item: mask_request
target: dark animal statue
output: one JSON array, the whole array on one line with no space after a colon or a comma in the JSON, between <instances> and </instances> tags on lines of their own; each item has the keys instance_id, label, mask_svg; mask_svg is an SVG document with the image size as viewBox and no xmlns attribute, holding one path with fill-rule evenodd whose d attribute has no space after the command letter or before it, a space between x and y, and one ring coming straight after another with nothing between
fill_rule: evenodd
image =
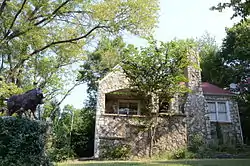
<instances>
[{"instance_id":1,"label":"dark animal statue","mask_svg":"<svg viewBox=\"0 0 250 166\"><path fill-rule=\"evenodd\" d=\"M22 116L23 112L25 114L26 111L30 110L33 115L34 118L37 119L35 115L35 113L36 109L39 104L43 104L43 99L44 97L41 89L40 88L36 88L23 93L25 94L14 95L10 97L7 101L7 106L8 112L7 110L7 115L10 116L15 113L16 113L20 116Z\"/></svg>"}]
</instances>

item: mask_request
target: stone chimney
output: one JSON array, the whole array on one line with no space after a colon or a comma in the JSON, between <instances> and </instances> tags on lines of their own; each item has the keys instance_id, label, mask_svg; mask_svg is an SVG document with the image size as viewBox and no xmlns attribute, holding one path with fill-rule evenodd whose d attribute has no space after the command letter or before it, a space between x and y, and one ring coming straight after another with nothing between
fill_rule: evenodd
<instances>
[{"instance_id":1,"label":"stone chimney","mask_svg":"<svg viewBox=\"0 0 250 166\"><path fill-rule=\"evenodd\" d=\"M192 145L193 141L199 137L200 141L204 141L204 145L210 138L210 124L208 114L208 110L207 103L203 94L203 92L201 86L201 72L198 53L194 51L190 51L188 55L191 61L191 65L186 68L185 72L185 76L188 78L188 82L186 83L187 87L191 90L191 92L187 94L186 103L185 101L184 107L184 111L186 115L187 129L187 140L189 145Z\"/></svg>"},{"instance_id":2,"label":"stone chimney","mask_svg":"<svg viewBox=\"0 0 250 166\"><path fill-rule=\"evenodd\" d=\"M198 53L194 51L190 51L188 57L191 62L191 64L186 68L184 72L186 77L187 77L189 81L186 84L188 88L193 92L190 93L197 93L202 94L201 81L201 71L200 66L199 57Z\"/></svg>"}]
</instances>

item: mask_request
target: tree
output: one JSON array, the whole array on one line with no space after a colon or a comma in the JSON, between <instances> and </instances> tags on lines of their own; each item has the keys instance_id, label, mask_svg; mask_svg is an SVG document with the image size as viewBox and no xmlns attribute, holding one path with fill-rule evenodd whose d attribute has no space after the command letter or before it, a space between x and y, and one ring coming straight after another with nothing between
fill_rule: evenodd
<instances>
[{"instance_id":1,"label":"tree","mask_svg":"<svg viewBox=\"0 0 250 166\"><path fill-rule=\"evenodd\" d=\"M94 153L94 146L95 126L95 112L92 110L87 108L83 108L83 109L76 111L75 112L73 129L72 130L71 143L71 147L77 157L92 157Z\"/></svg>"},{"instance_id":2,"label":"tree","mask_svg":"<svg viewBox=\"0 0 250 166\"><path fill-rule=\"evenodd\" d=\"M184 75L184 70L190 63L188 56L188 52L194 47L193 42L189 41L173 41L166 43L160 42L158 46L156 41L150 38L149 43L149 47L145 47L140 50L134 52L134 54L128 54L122 61L121 66L125 74L130 81L132 91L135 91L146 99L150 99L146 107L147 112L145 114L149 116L149 121L147 121L148 126L150 130L150 156L152 156L152 151L155 133L158 122L159 110L160 106L170 102L171 99L177 94L181 95L189 90L180 83L188 81Z\"/></svg>"},{"instance_id":3,"label":"tree","mask_svg":"<svg viewBox=\"0 0 250 166\"><path fill-rule=\"evenodd\" d=\"M22 92L22 89L17 87L15 84L11 83L9 84L5 83L5 82L4 78L0 77L0 108L4 106L5 106L4 99L8 98L11 94L20 93Z\"/></svg>"},{"instance_id":4,"label":"tree","mask_svg":"<svg viewBox=\"0 0 250 166\"><path fill-rule=\"evenodd\" d=\"M228 88L231 83L237 84L237 89L235 90L238 94L236 98L238 102L241 119L242 124L242 128L245 141L250 140L250 136L248 131L250 122L249 105L250 94L249 92L250 86L247 82L250 76L250 31L249 27L250 25L250 21L248 18L245 22L239 23L230 28L226 28L226 36L223 40L222 46L219 50L210 52L210 55L207 55L203 63L201 63L203 79L203 81L207 81L218 85L223 88Z\"/></svg>"},{"instance_id":5,"label":"tree","mask_svg":"<svg viewBox=\"0 0 250 166\"><path fill-rule=\"evenodd\" d=\"M50 139L50 143L48 146L50 156L53 161L60 161L75 157L89 157L93 156L94 144L95 119L94 112L89 109L77 109L70 105L66 105L62 110L58 110L58 114L55 115L52 122L52 131ZM46 109L49 109L48 105Z\"/></svg>"},{"instance_id":6,"label":"tree","mask_svg":"<svg viewBox=\"0 0 250 166\"><path fill-rule=\"evenodd\" d=\"M70 114L67 112L62 112L59 117L57 117L55 122L52 125L52 127L51 136L49 140L50 144L48 147L49 155L51 159L52 160L57 162L60 161L66 160L70 158L73 158L75 154L71 147L71 139L70 135L71 129L71 114Z\"/></svg>"},{"instance_id":7,"label":"tree","mask_svg":"<svg viewBox=\"0 0 250 166\"><path fill-rule=\"evenodd\" d=\"M200 66L202 70L202 74L201 72L203 82L209 82L216 85L221 86L223 87L225 84L229 85L229 82L225 83L223 83L223 81L227 81L228 76L229 78L229 73L225 72L225 68L223 64L225 60L221 58L219 52L220 52L220 48L219 47L216 43L215 38L208 33L205 33L204 35L194 41L198 46L199 50L200 62Z\"/></svg>"},{"instance_id":8,"label":"tree","mask_svg":"<svg viewBox=\"0 0 250 166\"><path fill-rule=\"evenodd\" d=\"M33 82L37 82L39 86L43 88L49 100L65 91L65 85L72 82L75 78L70 77L75 74L71 67L77 62L84 60L85 51L91 44L99 39L101 34L105 34L110 36L118 34L125 31L137 35L146 35L151 33L157 22L158 0L143 0L127 1L117 0L95 1L64 0L62 1L42 0L38 1L34 0L29 1L25 0L3 0L0 4L0 75L4 77L6 83L12 83L25 90L29 89L33 86Z\"/></svg>"},{"instance_id":9,"label":"tree","mask_svg":"<svg viewBox=\"0 0 250 166\"><path fill-rule=\"evenodd\" d=\"M231 69L232 75L232 82L240 82L241 79L246 76L250 73L250 57L249 59L250 51L250 45L249 47L250 39L250 28L249 30L250 23L250 19L247 20L247 21L241 24L237 24L232 27L233 28L228 28L226 31L227 35L225 39L223 41L221 52L221 57L226 60L224 60L227 66Z\"/></svg>"},{"instance_id":10,"label":"tree","mask_svg":"<svg viewBox=\"0 0 250 166\"><path fill-rule=\"evenodd\" d=\"M221 12L222 11L226 8L233 8L231 9L235 12L234 13L231 18L232 19L238 16L240 16L243 20L247 19L250 14L250 1L248 0L230 0L230 2L222 3L218 3L217 6L215 6L211 7L211 10L217 10Z\"/></svg>"},{"instance_id":11,"label":"tree","mask_svg":"<svg viewBox=\"0 0 250 166\"><path fill-rule=\"evenodd\" d=\"M203 68L203 75L206 77L204 81L208 81L215 84L219 85L222 87L228 87L230 83L239 83L243 78L248 76L250 71L249 67L250 61L249 57L250 51L249 43L250 41L250 34L249 25L250 21L248 20L243 23L239 23L235 25L231 28L227 28L226 31L227 36L223 39L222 48L209 51L209 49L206 49L207 51L201 67Z\"/></svg>"},{"instance_id":12,"label":"tree","mask_svg":"<svg viewBox=\"0 0 250 166\"><path fill-rule=\"evenodd\" d=\"M122 39L122 37L117 37L113 39L110 39L104 36L103 36L101 40L99 41L95 50L91 52L87 53L87 58L88 59L84 60L83 65L81 65L81 69L79 72L79 78L82 82L87 83L88 89L87 88L88 97L88 101L86 101L86 106L89 108L95 109L96 105L96 96L98 85L97 81L103 78L107 73L111 71L113 67L119 63L122 59L123 54L127 47L127 45Z\"/></svg>"},{"instance_id":13,"label":"tree","mask_svg":"<svg viewBox=\"0 0 250 166\"><path fill-rule=\"evenodd\" d=\"M250 28L249 30L250 22L250 18L244 22L240 24L237 24L232 27L227 29L227 35L223 41L221 52L221 57L225 60L226 68L225 72L230 72L231 76L227 79L231 81L229 82L238 84L239 90L239 94L237 98L238 103L241 117L242 127L243 132L245 141L249 143L250 137L249 131L250 121L250 114L249 110L250 100L250 90L249 92L250 87L249 82L243 83L250 78L250 44L249 46L250 40ZM229 84L226 85L229 86Z\"/></svg>"}]
</instances>

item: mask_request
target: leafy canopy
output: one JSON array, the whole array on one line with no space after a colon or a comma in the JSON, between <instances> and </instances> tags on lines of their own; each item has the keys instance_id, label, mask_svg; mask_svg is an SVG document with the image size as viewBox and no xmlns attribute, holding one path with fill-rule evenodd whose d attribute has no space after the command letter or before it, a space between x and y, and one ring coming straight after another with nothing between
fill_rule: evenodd
<instances>
[{"instance_id":1,"label":"leafy canopy","mask_svg":"<svg viewBox=\"0 0 250 166\"><path fill-rule=\"evenodd\" d=\"M93 155L94 143L94 136L95 126L94 124L95 120L94 115L94 111L87 109L77 109L70 105L66 105L63 109L60 114L60 119L58 115L54 120L51 137L49 143L48 149L50 158L54 161L59 161L66 160L72 157L90 157Z\"/></svg>"},{"instance_id":2,"label":"leafy canopy","mask_svg":"<svg viewBox=\"0 0 250 166\"><path fill-rule=\"evenodd\" d=\"M173 41L166 43L160 41L159 46L156 41L152 39L149 39L149 46L136 51L132 54L128 54L122 62L121 65L124 72L130 81L131 87L140 93L145 96L149 96L154 95L159 98L160 102L169 102L172 97L173 99L174 94L187 92L187 88L180 83L188 81L184 75L184 70L190 63L188 56L189 51L194 47L193 42L189 41L179 40L181 41Z\"/></svg>"},{"instance_id":3,"label":"leafy canopy","mask_svg":"<svg viewBox=\"0 0 250 166\"><path fill-rule=\"evenodd\" d=\"M125 32L142 36L151 34L157 22L158 14L158 0L130 0L126 1L120 0L112 0L98 1L90 0L86 1L74 0L62 0L58 1L48 0L29 0L12 0L14 1L3 0L0 4L0 73L5 79L6 83L13 83L25 90L31 88L33 82L37 82L39 86L43 88L47 95L51 98L64 92L65 85L73 82L72 75L77 75L71 67L75 64L84 60L86 51L89 46L100 39L100 35L114 36L120 33Z\"/></svg>"},{"instance_id":4,"label":"leafy canopy","mask_svg":"<svg viewBox=\"0 0 250 166\"><path fill-rule=\"evenodd\" d=\"M250 1L248 0L230 0L230 2L220 3L216 4L218 5L216 6L211 7L211 10L217 10L221 12L223 10L227 8L233 8L231 9L235 12L234 13L231 18L232 19L239 16L240 17L244 20L247 19L250 14Z\"/></svg>"},{"instance_id":5,"label":"leafy canopy","mask_svg":"<svg viewBox=\"0 0 250 166\"><path fill-rule=\"evenodd\" d=\"M79 72L79 80L87 84L88 88L87 90L88 96L88 101L86 101L86 106L95 109L96 103L96 94L98 86L98 85L97 81L101 79L109 72L121 61L127 47L127 45L120 36L113 39L110 39L104 36L103 36L97 46L95 50L87 53L87 57L84 61ZM126 51L127 55L130 51Z\"/></svg>"},{"instance_id":6,"label":"leafy canopy","mask_svg":"<svg viewBox=\"0 0 250 166\"><path fill-rule=\"evenodd\" d=\"M240 94L235 97L238 103L244 139L249 145L248 139L249 141L250 136L249 132L250 116L249 108L250 104L250 84L246 81L250 76L250 44L249 46L250 40L249 18L245 21L237 24L230 28L226 28L226 36L223 40L222 45L220 49L207 49L207 54L204 54L204 58L201 63L203 80L218 85L223 88L228 87L232 83L237 84L237 89L232 89ZM207 44L214 48L208 41Z\"/></svg>"},{"instance_id":7,"label":"leafy canopy","mask_svg":"<svg viewBox=\"0 0 250 166\"><path fill-rule=\"evenodd\" d=\"M222 87L227 87L231 83L237 83L249 75L250 71L249 69L250 59L249 57L250 53L250 37L249 20L242 23L239 23L230 28L227 28L226 31L227 36L223 40L221 48L208 51L202 64L204 80L221 86Z\"/></svg>"}]
</instances>

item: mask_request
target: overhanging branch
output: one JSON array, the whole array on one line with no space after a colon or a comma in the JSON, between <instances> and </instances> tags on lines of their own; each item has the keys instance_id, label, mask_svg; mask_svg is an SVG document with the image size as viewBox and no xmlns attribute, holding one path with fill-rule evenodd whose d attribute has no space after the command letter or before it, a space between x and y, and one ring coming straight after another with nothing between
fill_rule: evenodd
<instances>
[{"instance_id":1,"label":"overhanging branch","mask_svg":"<svg viewBox=\"0 0 250 166\"><path fill-rule=\"evenodd\" d=\"M25 61L29 59L29 57L30 57L40 52L45 50L50 47L54 45L66 43L68 43L80 40L88 37L91 33L97 29L104 28L109 28L106 26L102 26L98 25L96 26L87 32L85 35L75 38L64 40L53 42L52 42L49 44L39 49L35 50L27 56L28 57L21 60L17 63L13 69L13 71L17 70L20 66L24 64Z\"/></svg>"},{"instance_id":2,"label":"overhanging branch","mask_svg":"<svg viewBox=\"0 0 250 166\"><path fill-rule=\"evenodd\" d=\"M1 2L0 11L0 17L1 15L2 14L5 7L6 7L7 3L5 3L9 0L3 0L2 4Z\"/></svg>"},{"instance_id":3,"label":"overhanging branch","mask_svg":"<svg viewBox=\"0 0 250 166\"><path fill-rule=\"evenodd\" d=\"M75 87L83 83L79 81L73 85L66 93L60 101L58 102L57 103L53 110L51 112L50 117L51 119L51 117L54 113L56 110L61 104L70 93Z\"/></svg>"},{"instance_id":4,"label":"overhanging branch","mask_svg":"<svg viewBox=\"0 0 250 166\"><path fill-rule=\"evenodd\" d=\"M70 1L72 0L67 0L64 2L55 9L49 16L44 18L38 22L34 24L36 25L34 26L36 26L42 23L47 20L54 15L64 6Z\"/></svg>"},{"instance_id":5,"label":"overhanging branch","mask_svg":"<svg viewBox=\"0 0 250 166\"><path fill-rule=\"evenodd\" d=\"M75 38L64 40L53 42L52 42L49 44L39 49L33 51L30 55L31 56L40 52L54 45L66 43L77 41L87 37L88 36L95 30L100 28L104 28L107 26L98 26L100 25L96 26L87 32L85 35Z\"/></svg>"},{"instance_id":6,"label":"overhanging branch","mask_svg":"<svg viewBox=\"0 0 250 166\"><path fill-rule=\"evenodd\" d=\"M24 0L21 7L18 11L14 17L14 18L8 30L3 39L3 40L9 35L12 28L17 18L23 9L25 4L26 4L27 0Z\"/></svg>"}]
</instances>

